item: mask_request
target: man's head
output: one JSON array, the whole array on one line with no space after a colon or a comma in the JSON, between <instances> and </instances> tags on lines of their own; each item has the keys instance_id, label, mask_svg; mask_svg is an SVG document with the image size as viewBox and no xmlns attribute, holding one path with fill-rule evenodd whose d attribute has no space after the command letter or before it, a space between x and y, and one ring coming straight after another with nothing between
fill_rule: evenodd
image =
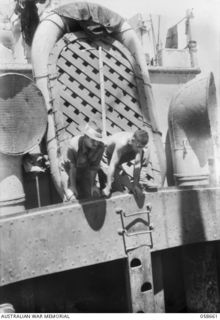
<instances>
[{"instance_id":1,"label":"man's head","mask_svg":"<svg viewBox=\"0 0 220 320\"><path fill-rule=\"evenodd\" d=\"M94 121L92 121L87 124L86 125L84 131L84 138L85 144L88 148L95 149L98 145L103 144L102 130L98 124Z\"/></svg>"},{"instance_id":2,"label":"man's head","mask_svg":"<svg viewBox=\"0 0 220 320\"><path fill-rule=\"evenodd\" d=\"M131 143L133 148L135 152L138 152L146 146L149 140L149 136L147 132L145 130L139 129L137 130L136 130L133 136Z\"/></svg>"}]
</instances>

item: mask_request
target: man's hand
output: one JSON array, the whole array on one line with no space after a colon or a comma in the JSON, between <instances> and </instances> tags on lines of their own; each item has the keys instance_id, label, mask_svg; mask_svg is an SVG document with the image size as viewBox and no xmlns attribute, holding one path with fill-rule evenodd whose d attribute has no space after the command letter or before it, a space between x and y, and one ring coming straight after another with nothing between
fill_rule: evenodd
<instances>
[{"instance_id":1,"label":"man's hand","mask_svg":"<svg viewBox=\"0 0 220 320\"><path fill-rule=\"evenodd\" d=\"M77 190L73 190L74 197L77 198L79 197L78 191Z\"/></svg>"},{"instance_id":2,"label":"man's hand","mask_svg":"<svg viewBox=\"0 0 220 320\"><path fill-rule=\"evenodd\" d=\"M110 189L111 188L107 187L102 190L102 194L107 197L110 195Z\"/></svg>"},{"instance_id":3,"label":"man's hand","mask_svg":"<svg viewBox=\"0 0 220 320\"><path fill-rule=\"evenodd\" d=\"M65 197L66 195L66 201L73 201L77 199L78 197L78 193L76 189L74 192L70 189L69 188L66 192Z\"/></svg>"},{"instance_id":4,"label":"man's hand","mask_svg":"<svg viewBox=\"0 0 220 320\"><path fill-rule=\"evenodd\" d=\"M100 195L100 190L95 184L93 187L92 185L91 192L91 196L94 197L99 197Z\"/></svg>"}]
</instances>

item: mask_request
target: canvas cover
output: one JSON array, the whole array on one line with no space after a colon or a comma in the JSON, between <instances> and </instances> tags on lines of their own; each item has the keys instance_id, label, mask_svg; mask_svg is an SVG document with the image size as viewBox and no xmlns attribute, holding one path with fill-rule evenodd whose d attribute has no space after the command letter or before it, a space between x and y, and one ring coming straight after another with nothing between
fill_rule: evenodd
<instances>
[{"instance_id":1,"label":"canvas cover","mask_svg":"<svg viewBox=\"0 0 220 320\"><path fill-rule=\"evenodd\" d=\"M84 30L87 33L92 33L93 35L97 35L105 33L112 33L118 30L124 21L124 19L120 16L114 12L104 7L97 4L84 2L77 2L75 3L67 4L57 8L52 11L56 13L61 16L63 20L66 27L66 31L68 32L80 30Z\"/></svg>"}]
</instances>

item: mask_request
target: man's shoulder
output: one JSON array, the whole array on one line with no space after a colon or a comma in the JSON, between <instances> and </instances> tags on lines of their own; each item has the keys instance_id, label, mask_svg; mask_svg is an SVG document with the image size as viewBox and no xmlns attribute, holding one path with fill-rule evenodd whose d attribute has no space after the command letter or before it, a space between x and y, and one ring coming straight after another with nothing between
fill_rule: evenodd
<instances>
[{"instance_id":1,"label":"man's shoulder","mask_svg":"<svg viewBox=\"0 0 220 320\"><path fill-rule=\"evenodd\" d=\"M123 145L127 144L128 140L132 137L133 133L131 132L126 131L122 131L120 132L115 133L111 136L110 136L108 140L109 144L114 143L115 145L119 145L123 146Z\"/></svg>"},{"instance_id":2,"label":"man's shoulder","mask_svg":"<svg viewBox=\"0 0 220 320\"><path fill-rule=\"evenodd\" d=\"M69 140L69 146L71 149L78 150L79 146L79 141L84 137L81 135L77 135L73 137Z\"/></svg>"}]
</instances>

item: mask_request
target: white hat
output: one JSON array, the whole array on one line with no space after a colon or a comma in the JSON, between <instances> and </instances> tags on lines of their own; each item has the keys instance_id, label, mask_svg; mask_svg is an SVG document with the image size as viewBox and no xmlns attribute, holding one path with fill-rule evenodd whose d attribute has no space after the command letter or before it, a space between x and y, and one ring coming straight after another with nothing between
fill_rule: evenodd
<instances>
[{"instance_id":1,"label":"white hat","mask_svg":"<svg viewBox=\"0 0 220 320\"><path fill-rule=\"evenodd\" d=\"M103 142L102 131L101 129L97 127L95 128L92 127L88 124L87 123L84 129L84 134L94 140L101 142Z\"/></svg>"}]
</instances>

